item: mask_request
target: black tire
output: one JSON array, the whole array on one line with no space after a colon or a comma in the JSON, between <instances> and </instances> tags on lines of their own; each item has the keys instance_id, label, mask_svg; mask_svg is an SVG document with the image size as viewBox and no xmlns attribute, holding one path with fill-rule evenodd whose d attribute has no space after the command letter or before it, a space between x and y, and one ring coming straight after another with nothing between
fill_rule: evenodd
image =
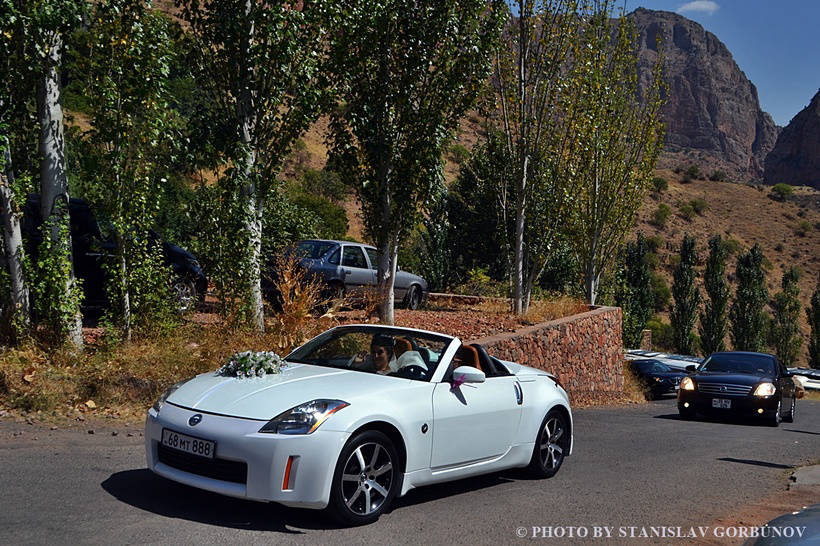
<instances>
[{"instance_id":1,"label":"black tire","mask_svg":"<svg viewBox=\"0 0 820 546\"><path fill-rule=\"evenodd\" d=\"M767 416L767 425L774 427L778 427L781 421L781 400L778 400L776 409Z\"/></svg>"},{"instance_id":2,"label":"black tire","mask_svg":"<svg viewBox=\"0 0 820 546\"><path fill-rule=\"evenodd\" d=\"M421 304L422 295L420 290L417 285L411 285L407 294L406 299L406 308L410 310L415 310L419 308Z\"/></svg>"},{"instance_id":3,"label":"black tire","mask_svg":"<svg viewBox=\"0 0 820 546\"><path fill-rule=\"evenodd\" d=\"M397 452L391 440L383 432L368 430L355 435L341 451L334 473L329 506L329 510L335 519L347 526L365 525L376 521L391 505L393 500L401 488L402 473ZM360 462L364 460L364 468Z\"/></svg>"},{"instance_id":4,"label":"black tire","mask_svg":"<svg viewBox=\"0 0 820 546\"><path fill-rule=\"evenodd\" d=\"M681 419L688 420L692 420L696 418L697 412L692 408L684 408L679 406L679 414Z\"/></svg>"},{"instance_id":5,"label":"black tire","mask_svg":"<svg viewBox=\"0 0 820 546\"><path fill-rule=\"evenodd\" d=\"M787 415L783 417L783 422L793 423L794 421L796 410L796 396L793 394L792 398L790 410Z\"/></svg>"},{"instance_id":6,"label":"black tire","mask_svg":"<svg viewBox=\"0 0 820 546\"><path fill-rule=\"evenodd\" d=\"M564 459L569 452L571 437L568 419L563 412L557 409L551 409L543 420L539 429L527 473L536 478L549 478L555 475L561 467Z\"/></svg>"},{"instance_id":7,"label":"black tire","mask_svg":"<svg viewBox=\"0 0 820 546\"><path fill-rule=\"evenodd\" d=\"M196 285L192 280L184 277L179 277L171 285L172 292L177 303L177 309L182 313L186 313L194 309L198 300Z\"/></svg>"}]
</instances>

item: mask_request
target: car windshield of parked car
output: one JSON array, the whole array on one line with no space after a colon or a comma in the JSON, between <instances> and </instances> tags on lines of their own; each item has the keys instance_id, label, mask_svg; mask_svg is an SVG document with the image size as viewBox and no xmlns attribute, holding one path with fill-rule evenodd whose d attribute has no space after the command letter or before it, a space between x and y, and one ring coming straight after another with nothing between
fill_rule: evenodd
<instances>
[{"instance_id":1,"label":"car windshield of parked car","mask_svg":"<svg viewBox=\"0 0 820 546\"><path fill-rule=\"evenodd\" d=\"M301 363L411 379L423 381L429 381L447 348L454 339L450 337L398 329L361 326L359 327L341 327L328 331L295 350L285 358L288 362Z\"/></svg>"},{"instance_id":2,"label":"car windshield of parked car","mask_svg":"<svg viewBox=\"0 0 820 546\"><path fill-rule=\"evenodd\" d=\"M296 250L297 254L306 258L316 259L320 258L336 244L331 242L321 241L303 241L298 244Z\"/></svg>"},{"instance_id":3,"label":"car windshield of parked car","mask_svg":"<svg viewBox=\"0 0 820 546\"><path fill-rule=\"evenodd\" d=\"M636 361L635 364L640 372L647 374L656 373L667 373L672 370L666 365L660 362L652 360L646 360L644 361Z\"/></svg>"},{"instance_id":4,"label":"car windshield of parked car","mask_svg":"<svg viewBox=\"0 0 820 546\"><path fill-rule=\"evenodd\" d=\"M705 372L742 373L742 374L763 375L771 376L775 375L775 363L772 357L763 355L741 354L736 354L725 353L711 355L702 365L698 371Z\"/></svg>"}]
</instances>

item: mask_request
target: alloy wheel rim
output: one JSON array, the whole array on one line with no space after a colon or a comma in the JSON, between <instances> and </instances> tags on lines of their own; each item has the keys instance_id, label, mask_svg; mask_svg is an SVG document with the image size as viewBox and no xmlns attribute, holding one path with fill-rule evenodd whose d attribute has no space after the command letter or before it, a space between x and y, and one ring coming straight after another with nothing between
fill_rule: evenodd
<instances>
[{"instance_id":1,"label":"alloy wheel rim","mask_svg":"<svg viewBox=\"0 0 820 546\"><path fill-rule=\"evenodd\" d=\"M361 516L367 516L379 510L387 500L393 483L393 461L387 449L379 443L369 442L358 446L349 456L343 468L341 479L341 491L344 503L351 512Z\"/></svg>"},{"instance_id":2,"label":"alloy wheel rim","mask_svg":"<svg viewBox=\"0 0 820 546\"><path fill-rule=\"evenodd\" d=\"M193 300L193 291L191 286L188 282L180 281L174 284L174 290L179 307L180 310L184 312L191 309Z\"/></svg>"},{"instance_id":3,"label":"alloy wheel rim","mask_svg":"<svg viewBox=\"0 0 820 546\"><path fill-rule=\"evenodd\" d=\"M540 453L542 465L547 469L557 469L563 459L565 444L563 440L565 432L563 424L558 417L553 417L548 419L544 426L541 437Z\"/></svg>"}]
</instances>

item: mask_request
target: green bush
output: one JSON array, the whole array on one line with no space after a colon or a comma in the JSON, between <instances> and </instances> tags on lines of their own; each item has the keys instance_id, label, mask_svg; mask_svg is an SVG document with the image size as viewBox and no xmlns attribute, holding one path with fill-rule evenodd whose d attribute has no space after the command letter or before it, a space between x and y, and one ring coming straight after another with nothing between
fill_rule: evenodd
<instances>
[{"instance_id":1,"label":"green bush","mask_svg":"<svg viewBox=\"0 0 820 546\"><path fill-rule=\"evenodd\" d=\"M653 272L651 275L651 289L654 300L654 310L658 312L666 311L671 301L671 291L663 276Z\"/></svg>"},{"instance_id":2,"label":"green bush","mask_svg":"<svg viewBox=\"0 0 820 546\"><path fill-rule=\"evenodd\" d=\"M298 181L301 189L305 192L321 196L335 203L341 203L346 199L350 192L350 188L345 185L337 173L326 169L320 170L307 168L302 171Z\"/></svg>"},{"instance_id":3,"label":"green bush","mask_svg":"<svg viewBox=\"0 0 820 546\"><path fill-rule=\"evenodd\" d=\"M330 239L340 239L346 235L348 228L348 220L344 209L323 196L304 192L299 192L292 196L292 200L295 205L300 208L312 212L319 220L317 227L319 237Z\"/></svg>"},{"instance_id":4,"label":"green bush","mask_svg":"<svg viewBox=\"0 0 820 546\"><path fill-rule=\"evenodd\" d=\"M652 179L652 185L653 191L657 193L661 193L668 189L668 183L666 179L662 177L657 176Z\"/></svg>"},{"instance_id":5,"label":"green bush","mask_svg":"<svg viewBox=\"0 0 820 546\"><path fill-rule=\"evenodd\" d=\"M669 206L663 203L661 203L654 212L652 218L651 223L660 229L663 229L669 216L671 215L671 210Z\"/></svg>"},{"instance_id":6,"label":"green bush","mask_svg":"<svg viewBox=\"0 0 820 546\"><path fill-rule=\"evenodd\" d=\"M704 198L697 198L690 201L690 204L694 210L698 215L702 215L709 208L708 204Z\"/></svg>"},{"instance_id":7,"label":"green bush","mask_svg":"<svg viewBox=\"0 0 820 546\"><path fill-rule=\"evenodd\" d=\"M682 217L688 221L690 221L695 217L696 213L695 209L691 203L685 203L679 207L679 212Z\"/></svg>"},{"instance_id":8,"label":"green bush","mask_svg":"<svg viewBox=\"0 0 820 546\"><path fill-rule=\"evenodd\" d=\"M797 225L796 232L799 236L804 237L810 232L812 231L813 227L809 221L803 220Z\"/></svg>"},{"instance_id":9,"label":"green bush","mask_svg":"<svg viewBox=\"0 0 820 546\"><path fill-rule=\"evenodd\" d=\"M724 182L727 180L727 176L725 172L721 170L714 170L709 176L709 180L712 181Z\"/></svg>"},{"instance_id":10,"label":"green bush","mask_svg":"<svg viewBox=\"0 0 820 546\"><path fill-rule=\"evenodd\" d=\"M645 262L652 270L657 269L660 263L660 259L657 253L649 251L645 256L644 259Z\"/></svg>"},{"instance_id":11,"label":"green bush","mask_svg":"<svg viewBox=\"0 0 820 546\"><path fill-rule=\"evenodd\" d=\"M789 196L793 194L793 187L787 184L783 183L778 183L773 186L769 195L773 199L783 201Z\"/></svg>"},{"instance_id":12,"label":"green bush","mask_svg":"<svg viewBox=\"0 0 820 546\"><path fill-rule=\"evenodd\" d=\"M646 236L646 242L647 246L650 251L655 253L664 246L664 238L658 234L653 236Z\"/></svg>"},{"instance_id":13,"label":"green bush","mask_svg":"<svg viewBox=\"0 0 820 546\"><path fill-rule=\"evenodd\" d=\"M697 165L691 165L686 169L685 174L691 178L696 180L702 178L702 173Z\"/></svg>"},{"instance_id":14,"label":"green bush","mask_svg":"<svg viewBox=\"0 0 820 546\"><path fill-rule=\"evenodd\" d=\"M742 250L742 246L740 242L733 238L727 237L722 243L728 255L734 255L740 253Z\"/></svg>"},{"instance_id":15,"label":"green bush","mask_svg":"<svg viewBox=\"0 0 820 546\"><path fill-rule=\"evenodd\" d=\"M453 143L450 147L450 155L452 159L455 163L461 164L465 162L469 159L470 155L470 151L464 146L458 143Z\"/></svg>"},{"instance_id":16,"label":"green bush","mask_svg":"<svg viewBox=\"0 0 820 546\"><path fill-rule=\"evenodd\" d=\"M455 287L453 292L457 294L471 295L491 297L503 297L508 295L508 290L507 283L493 280L488 274L487 268L476 267L467 272L467 278L466 282Z\"/></svg>"},{"instance_id":17,"label":"green bush","mask_svg":"<svg viewBox=\"0 0 820 546\"><path fill-rule=\"evenodd\" d=\"M653 349L667 350L671 350L673 346L673 330L670 324L663 322L657 315L648 321L646 327L652 331L652 341Z\"/></svg>"}]
</instances>

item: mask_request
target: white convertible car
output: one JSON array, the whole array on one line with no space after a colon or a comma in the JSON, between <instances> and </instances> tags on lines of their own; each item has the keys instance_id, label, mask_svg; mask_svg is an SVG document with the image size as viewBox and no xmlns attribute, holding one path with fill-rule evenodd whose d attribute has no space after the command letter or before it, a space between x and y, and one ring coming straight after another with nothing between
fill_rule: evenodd
<instances>
[{"instance_id":1,"label":"white convertible car","mask_svg":"<svg viewBox=\"0 0 820 546\"><path fill-rule=\"evenodd\" d=\"M302 345L266 373L226 366L215 372L206 373L170 387L147 413L145 438L148 467L155 473L186 485L235 497L330 511L346 525L374 522L399 497L416 487L517 467L526 467L537 477L553 476L573 447L572 418L567 393L555 378L544 371L493 358L479 345L465 345L457 338L421 330L370 325L352 325L333 328Z\"/></svg>"}]
</instances>

